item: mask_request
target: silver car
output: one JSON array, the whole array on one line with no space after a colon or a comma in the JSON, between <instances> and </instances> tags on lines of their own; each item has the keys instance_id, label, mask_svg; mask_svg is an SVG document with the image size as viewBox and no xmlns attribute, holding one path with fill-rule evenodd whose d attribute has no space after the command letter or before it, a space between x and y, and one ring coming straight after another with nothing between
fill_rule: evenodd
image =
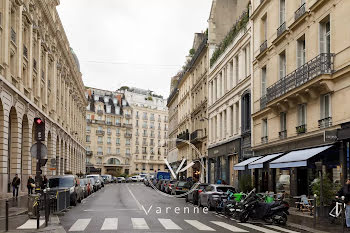
<instances>
[{"instance_id":1,"label":"silver car","mask_svg":"<svg viewBox=\"0 0 350 233\"><path fill-rule=\"evenodd\" d=\"M229 190L232 190L230 191L235 192L235 188L234 187L229 185L215 184L209 184L199 195L198 202L198 206L208 207L209 210L213 210L215 207L217 203L217 200Z\"/></svg>"}]
</instances>

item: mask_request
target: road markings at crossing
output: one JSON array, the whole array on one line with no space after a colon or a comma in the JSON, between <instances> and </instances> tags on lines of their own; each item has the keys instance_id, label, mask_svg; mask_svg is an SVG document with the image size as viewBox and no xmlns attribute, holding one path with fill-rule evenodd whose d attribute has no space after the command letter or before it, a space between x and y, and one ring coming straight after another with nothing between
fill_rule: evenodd
<instances>
[{"instance_id":1,"label":"road markings at crossing","mask_svg":"<svg viewBox=\"0 0 350 233\"><path fill-rule=\"evenodd\" d=\"M87 227L91 220L91 218L87 218L89 219L79 219L73 224L69 230L70 231L84 231L86 227Z\"/></svg>"},{"instance_id":2,"label":"road markings at crossing","mask_svg":"<svg viewBox=\"0 0 350 233\"><path fill-rule=\"evenodd\" d=\"M149 229L149 228L144 218L131 218L133 227L135 229Z\"/></svg>"},{"instance_id":3,"label":"road markings at crossing","mask_svg":"<svg viewBox=\"0 0 350 233\"><path fill-rule=\"evenodd\" d=\"M142 210L142 206L138 200L136 198L128 186L126 186L129 192L135 201L135 202L140 210Z\"/></svg>"},{"instance_id":4,"label":"road markings at crossing","mask_svg":"<svg viewBox=\"0 0 350 233\"><path fill-rule=\"evenodd\" d=\"M233 232L249 232L245 230L229 224L223 222L217 221L210 221L213 223L217 225Z\"/></svg>"},{"instance_id":5,"label":"road markings at crossing","mask_svg":"<svg viewBox=\"0 0 350 233\"><path fill-rule=\"evenodd\" d=\"M28 220L22 225L16 228L19 229L23 229L21 230L28 229L36 229L37 227L37 220L35 219L30 219ZM45 221L46 220L40 220L39 225L40 226L44 225Z\"/></svg>"},{"instance_id":6,"label":"road markings at crossing","mask_svg":"<svg viewBox=\"0 0 350 233\"><path fill-rule=\"evenodd\" d=\"M183 220L199 230L204 231L215 231L214 229L196 220Z\"/></svg>"},{"instance_id":7,"label":"road markings at crossing","mask_svg":"<svg viewBox=\"0 0 350 233\"><path fill-rule=\"evenodd\" d=\"M105 218L104 222L101 228L101 230L117 230L118 226L118 218Z\"/></svg>"},{"instance_id":8,"label":"road markings at crossing","mask_svg":"<svg viewBox=\"0 0 350 233\"><path fill-rule=\"evenodd\" d=\"M279 232L271 230L266 228L251 224L247 223L238 223L238 224L252 229L266 233L279 233Z\"/></svg>"},{"instance_id":9,"label":"road markings at crossing","mask_svg":"<svg viewBox=\"0 0 350 233\"><path fill-rule=\"evenodd\" d=\"M266 227L273 228L273 229L289 233L298 233L300 232L290 230L288 229L283 228L278 226L272 225L265 225Z\"/></svg>"},{"instance_id":10,"label":"road markings at crossing","mask_svg":"<svg viewBox=\"0 0 350 233\"><path fill-rule=\"evenodd\" d=\"M164 219L160 218L158 219L161 224L162 224L165 229L170 230L181 230L183 229L176 224L170 219Z\"/></svg>"}]
</instances>

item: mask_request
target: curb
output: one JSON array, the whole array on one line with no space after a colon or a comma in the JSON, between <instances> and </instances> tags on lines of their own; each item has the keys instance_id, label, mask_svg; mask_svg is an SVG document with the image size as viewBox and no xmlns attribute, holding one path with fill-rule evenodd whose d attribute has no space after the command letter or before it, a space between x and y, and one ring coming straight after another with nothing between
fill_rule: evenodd
<instances>
[{"instance_id":1,"label":"curb","mask_svg":"<svg viewBox=\"0 0 350 233\"><path fill-rule=\"evenodd\" d=\"M329 233L329 232L318 230L317 229L305 226L293 223L287 223L287 226L299 229L300 230L302 230L314 233Z\"/></svg>"},{"instance_id":2,"label":"curb","mask_svg":"<svg viewBox=\"0 0 350 233\"><path fill-rule=\"evenodd\" d=\"M20 211L10 214L9 213L9 217L12 217L20 215L27 214L28 212L28 210L22 210L24 211ZM7 217L5 216L0 216L0 220L4 219Z\"/></svg>"}]
</instances>

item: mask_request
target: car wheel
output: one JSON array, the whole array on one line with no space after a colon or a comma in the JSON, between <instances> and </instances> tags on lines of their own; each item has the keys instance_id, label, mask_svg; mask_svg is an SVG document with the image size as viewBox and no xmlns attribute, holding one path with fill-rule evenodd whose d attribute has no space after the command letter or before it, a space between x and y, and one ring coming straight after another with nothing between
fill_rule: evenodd
<instances>
[{"instance_id":1,"label":"car wheel","mask_svg":"<svg viewBox=\"0 0 350 233\"><path fill-rule=\"evenodd\" d=\"M188 196L187 194L185 199L186 203L189 202L188 197Z\"/></svg>"},{"instance_id":2,"label":"car wheel","mask_svg":"<svg viewBox=\"0 0 350 233\"><path fill-rule=\"evenodd\" d=\"M202 207L201 203L201 199L199 197L198 203L198 207Z\"/></svg>"},{"instance_id":3,"label":"car wheel","mask_svg":"<svg viewBox=\"0 0 350 233\"><path fill-rule=\"evenodd\" d=\"M213 210L213 207L212 207L210 199L208 199L207 201L207 205L210 212L211 211Z\"/></svg>"}]
</instances>

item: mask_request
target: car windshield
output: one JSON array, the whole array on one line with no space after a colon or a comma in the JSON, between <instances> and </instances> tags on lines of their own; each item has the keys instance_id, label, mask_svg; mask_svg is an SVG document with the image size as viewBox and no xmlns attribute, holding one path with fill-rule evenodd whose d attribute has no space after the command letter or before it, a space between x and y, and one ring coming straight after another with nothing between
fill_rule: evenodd
<instances>
[{"instance_id":1,"label":"car windshield","mask_svg":"<svg viewBox=\"0 0 350 233\"><path fill-rule=\"evenodd\" d=\"M234 188L232 187L218 187L216 188L218 192L227 192L227 190L229 190L233 192L235 192Z\"/></svg>"},{"instance_id":2,"label":"car windshield","mask_svg":"<svg viewBox=\"0 0 350 233\"><path fill-rule=\"evenodd\" d=\"M98 176L89 176L89 178L93 178L96 182L98 180Z\"/></svg>"},{"instance_id":3,"label":"car windshield","mask_svg":"<svg viewBox=\"0 0 350 233\"><path fill-rule=\"evenodd\" d=\"M180 182L179 181L178 186L185 186L186 184L186 182Z\"/></svg>"},{"instance_id":4,"label":"car windshield","mask_svg":"<svg viewBox=\"0 0 350 233\"><path fill-rule=\"evenodd\" d=\"M73 178L71 177L64 177L60 178L50 178L49 181L49 186L50 188L61 187L70 187L74 186Z\"/></svg>"}]
</instances>

